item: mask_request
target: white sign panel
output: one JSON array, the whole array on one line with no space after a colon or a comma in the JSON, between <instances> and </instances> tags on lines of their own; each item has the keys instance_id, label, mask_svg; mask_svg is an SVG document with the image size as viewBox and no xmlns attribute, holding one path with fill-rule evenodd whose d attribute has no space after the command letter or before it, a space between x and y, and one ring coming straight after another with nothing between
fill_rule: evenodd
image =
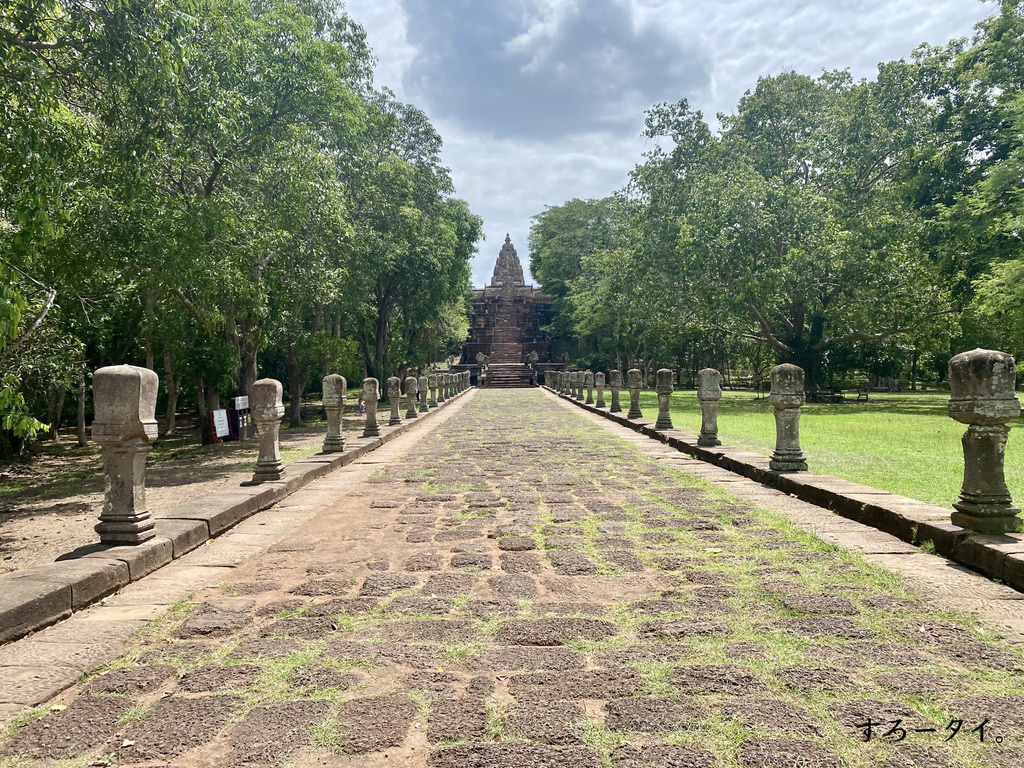
<instances>
[{"instance_id":1,"label":"white sign panel","mask_svg":"<svg viewBox=\"0 0 1024 768\"><path fill-rule=\"evenodd\" d=\"M216 438L222 438L229 435L228 415L226 409L222 409L213 411L213 418Z\"/></svg>"},{"instance_id":2,"label":"white sign panel","mask_svg":"<svg viewBox=\"0 0 1024 768\"><path fill-rule=\"evenodd\" d=\"M234 406L236 410L243 410L249 408L249 396L242 396L234 398Z\"/></svg>"}]
</instances>

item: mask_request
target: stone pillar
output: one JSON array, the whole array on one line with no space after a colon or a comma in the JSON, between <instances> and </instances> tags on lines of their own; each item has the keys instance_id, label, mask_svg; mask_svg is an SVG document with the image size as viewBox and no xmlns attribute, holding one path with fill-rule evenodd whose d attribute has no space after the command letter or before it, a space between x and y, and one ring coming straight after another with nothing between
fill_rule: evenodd
<instances>
[{"instance_id":1,"label":"stone pillar","mask_svg":"<svg viewBox=\"0 0 1024 768\"><path fill-rule=\"evenodd\" d=\"M394 376L387 379L387 392L390 408L389 426L397 425L401 423L400 409L401 391L401 379Z\"/></svg>"},{"instance_id":2,"label":"stone pillar","mask_svg":"<svg viewBox=\"0 0 1024 768\"><path fill-rule=\"evenodd\" d=\"M279 440L280 422L284 415L283 394L282 383L274 379L266 378L254 382L250 390L250 409L259 433L259 454L252 482L257 483L282 479L284 472L284 467L281 457Z\"/></svg>"},{"instance_id":3,"label":"stone pillar","mask_svg":"<svg viewBox=\"0 0 1024 768\"><path fill-rule=\"evenodd\" d=\"M330 374L322 379L322 401L327 417L327 433L322 448L323 453L339 452L343 451L344 445L342 430L342 420L344 407L346 403L347 387L346 379L342 376L337 374Z\"/></svg>"},{"instance_id":4,"label":"stone pillar","mask_svg":"<svg viewBox=\"0 0 1024 768\"><path fill-rule=\"evenodd\" d=\"M428 408L437 408L438 406L437 396L438 378L437 373L432 373L427 376L429 392Z\"/></svg>"},{"instance_id":5,"label":"stone pillar","mask_svg":"<svg viewBox=\"0 0 1024 768\"><path fill-rule=\"evenodd\" d=\"M697 394L702 412L702 424L697 445L708 447L722 445L718 435L717 419L719 403L722 393L720 384L721 374L717 369L706 368L698 371L698 389Z\"/></svg>"},{"instance_id":6,"label":"stone pillar","mask_svg":"<svg viewBox=\"0 0 1024 768\"><path fill-rule=\"evenodd\" d=\"M1024 531L1019 508L1014 506L1004 475L1004 458L1009 428L1007 424L1020 416L1020 404L1015 392L1015 360L1008 354L992 350L976 349L954 356L949 362L949 380L951 396L946 409L953 419L969 426L962 439L964 458L964 481L950 520L955 524L979 533L992 534Z\"/></svg>"},{"instance_id":7,"label":"stone pillar","mask_svg":"<svg viewBox=\"0 0 1024 768\"><path fill-rule=\"evenodd\" d=\"M656 390L658 397L659 411L655 426L656 430L673 429L670 412L671 400L671 395L674 389L673 383L674 373L671 369L663 368L656 372Z\"/></svg>"},{"instance_id":8,"label":"stone pillar","mask_svg":"<svg viewBox=\"0 0 1024 768\"><path fill-rule=\"evenodd\" d=\"M622 378L621 371L617 370L612 370L609 374L611 394L610 413L621 413L620 396L620 391L622 384Z\"/></svg>"},{"instance_id":9,"label":"stone pillar","mask_svg":"<svg viewBox=\"0 0 1024 768\"><path fill-rule=\"evenodd\" d=\"M606 407L604 396L605 382L606 378L604 372L599 372L595 374L595 383L597 391L597 396L595 404L597 408L602 408Z\"/></svg>"},{"instance_id":10,"label":"stone pillar","mask_svg":"<svg viewBox=\"0 0 1024 768\"><path fill-rule=\"evenodd\" d=\"M579 374L575 371L571 371L569 374L569 395L571 399L577 399L577 394Z\"/></svg>"},{"instance_id":11,"label":"stone pillar","mask_svg":"<svg viewBox=\"0 0 1024 768\"><path fill-rule=\"evenodd\" d=\"M630 396L630 407L626 417L629 419L635 419L643 417L639 405L639 398L642 382L643 372L639 369L630 369L627 373L627 386Z\"/></svg>"},{"instance_id":12,"label":"stone pillar","mask_svg":"<svg viewBox=\"0 0 1024 768\"><path fill-rule=\"evenodd\" d=\"M418 377L417 381L419 389L419 412L423 413L428 411L430 406L428 402L429 394L429 379L426 375Z\"/></svg>"},{"instance_id":13,"label":"stone pillar","mask_svg":"<svg viewBox=\"0 0 1024 768\"><path fill-rule=\"evenodd\" d=\"M799 436L800 410L805 401L804 387L805 373L802 368L791 364L782 364L771 370L771 390L769 401L774 409L777 438L776 447L770 461L770 469L781 472L808 471L808 466L800 447Z\"/></svg>"},{"instance_id":14,"label":"stone pillar","mask_svg":"<svg viewBox=\"0 0 1024 768\"><path fill-rule=\"evenodd\" d=\"M438 376L438 394L437 401L439 404L445 402L446 398L445 394L446 384L446 378L447 374L439 373Z\"/></svg>"},{"instance_id":15,"label":"stone pillar","mask_svg":"<svg viewBox=\"0 0 1024 768\"><path fill-rule=\"evenodd\" d=\"M379 397L379 383L377 379L373 378L365 378L362 384L362 396L365 406L365 421L363 433L363 437L376 437L380 435L377 419L377 408Z\"/></svg>"},{"instance_id":16,"label":"stone pillar","mask_svg":"<svg viewBox=\"0 0 1024 768\"><path fill-rule=\"evenodd\" d=\"M159 382L157 374L149 369L125 365L102 367L93 373L95 417L92 426L92 440L101 446L105 481L105 496L99 523L95 527L102 543L112 545L134 545L143 543L154 536L154 523L146 507L145 486L145 466L147 457L158 434L155 411Z\"/></svg>"},{"instance_id":17,"label":"stone pillar","mask_svg":"<svg viewBox=\"0 0 1024 768\"><path fill-rule=\"evenodd\" d=\"M594 404L593 394L594 380L594 373L588 370L584 374L584 382L586 389L586 397L585 404Z\"/></svg>"},{"instance_id":18,"label":"stone pillar","mask_svg":"<svg viewBox=\"0 0 1024 768\"><path fill-rule=\"evenodd\" d=\"M405 419L413 419L417 418L417 408L418 400L417 385L418 381L417 377L409 376L404 381L405 396L407 405Z\"/></svg>"}]
</instances>

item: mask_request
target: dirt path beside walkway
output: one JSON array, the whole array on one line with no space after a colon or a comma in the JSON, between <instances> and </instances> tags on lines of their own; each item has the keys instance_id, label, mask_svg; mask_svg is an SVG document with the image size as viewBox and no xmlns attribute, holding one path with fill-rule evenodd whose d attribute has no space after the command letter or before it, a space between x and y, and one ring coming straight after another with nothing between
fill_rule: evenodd
<instances>
[{"instance_id":1,"label":"dirt path beside walkway","mask_svg":"<svg viewBox=\"0 0 1024 768\"><path fill-rule=\"evenodd\" d=\"M0 481L24 487L0 495L0 574L53 561L60 555L99 539L94 530L103 502L103 473L98 446L91 445L83 449L76 448L39 456L29 465L10 465L0 475ZM258 439L203 446L192 435L158 441L147 465L147 505L154 513L237 485L251 478L258 452ZM282 459L288 464L320 450L326 426L281 430ZM349 435L362 428L362 417L345 418L345 428Z\"/></svg>"}]
</instances>

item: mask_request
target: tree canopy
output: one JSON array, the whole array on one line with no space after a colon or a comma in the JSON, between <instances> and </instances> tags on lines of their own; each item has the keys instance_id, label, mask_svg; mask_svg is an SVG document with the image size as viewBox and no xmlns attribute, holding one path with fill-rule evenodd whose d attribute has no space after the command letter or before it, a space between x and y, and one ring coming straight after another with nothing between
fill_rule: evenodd
<instances>
[{"instance_id":1,"label":"tree canopy","mask_svg":"<svg viewBox=\"0 0 1024 768\"><path fill-rule=\"evenodd\" d=\"M1024 2L1002 2L999 12L977 26L975 38L916 50L913 59L881 63L874 78L855 81L847 71L827 71L815 77L789 72L762 78L740 99L734 114L719 116L716 130L684 100L648 110L645 134L654 144L623 189L607 201L571 201L537 215L531 234L531 260L542 285L559 296L563 313L551 328L609 362L621 357L688 366L739 356L749 362L764 355L804 366L811 386L896 356L915 366L921 353L997 343L1022 355L1019 316L1020 299L1024 116L1020 64L1024 41ZM578 213L596 207L610 216L592 224Z\"/></svg>"},{"instance_id":2,"label":"tree canopy","mask_svg":"<svg viewBox=\"0 0 1024 768\"><path fill-rule=\"evenodd\" d=\"M188 391L202 411L222 395L241 394L267 370L287 377L292 401L327 370L384 377L402 367L423 364L461 339L469 260L481 235L481 222L455 194L449 173L440 161L441 139L422 112L373 87L371 54L361 28L332 0L109 0L43 0L31 3L0 2L0 274L0 415L8 438L30 435L59 414L59 401L97 365L130 362L160 370L171 414L180 391Z\"/></svg>"}]
</instances>

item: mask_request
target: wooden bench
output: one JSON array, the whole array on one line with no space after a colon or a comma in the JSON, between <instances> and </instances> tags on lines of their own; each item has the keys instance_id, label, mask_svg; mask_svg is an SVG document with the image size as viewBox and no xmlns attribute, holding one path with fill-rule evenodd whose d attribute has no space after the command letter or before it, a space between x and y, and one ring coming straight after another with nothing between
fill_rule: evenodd
<instances>
[{"instance_id":1,"label":"wooden bench","mask_svg":"<svg viewBox=\"0 0 1024 768\"><path fill-rule=\"evenodd\" d=\"M845 398L843 394L831 388L819 388L807 394L807 401L817 403L822 402L833 403L842 402Z\"/></svg>"}]
</instances>

